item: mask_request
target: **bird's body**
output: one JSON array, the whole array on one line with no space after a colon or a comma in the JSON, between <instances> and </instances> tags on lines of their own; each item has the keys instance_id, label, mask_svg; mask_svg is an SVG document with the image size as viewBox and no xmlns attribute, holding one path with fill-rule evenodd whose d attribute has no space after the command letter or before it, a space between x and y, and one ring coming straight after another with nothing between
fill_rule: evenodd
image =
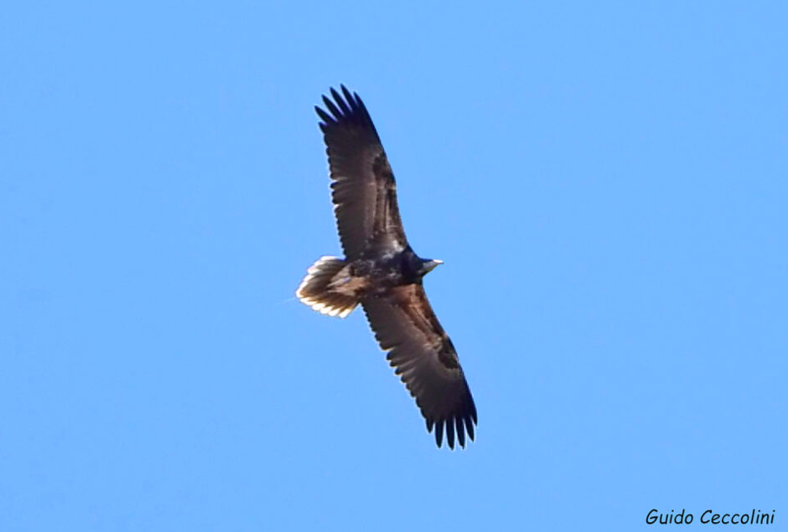
<instances>
[{"instance_id":1,"label":"bird's body","mask_svg":"<svg viewBox=\"0 0 788 532\"><path fill-rule=\"evenodd\" d=\"M327 147L332 183L332 195L340 238L346 259L324 256L312 266L296 292L300 300L323 314L345 318L358 304L362 305L381 348L388 351L387 358L414 397L424 416L430 432L435 428L436 443L440 446L445 431L450 448L454 447L455 432L461 446L465 446L465 432L472 440L477 417L475 405L460 365L455 348L434 314L423 288L422 278L442 261L419 258L407 241L399 214L394 176L370 116L359 97L342 87L344 97L332 89L333 102L324 96L324 102L331 115L316 107Z\"/></svg>"}]
</instances>

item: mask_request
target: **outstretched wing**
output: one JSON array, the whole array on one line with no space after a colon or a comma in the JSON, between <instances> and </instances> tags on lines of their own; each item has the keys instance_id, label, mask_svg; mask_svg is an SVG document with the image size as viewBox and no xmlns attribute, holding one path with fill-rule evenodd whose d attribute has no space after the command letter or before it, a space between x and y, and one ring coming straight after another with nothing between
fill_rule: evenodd
<instances>
[{"instance_id":1,"label":"outstretched wing","mask_svg":"<svg viewBox=\"0 0 788 532\"><path fill-rule=\"evenodd\" d=\"M347 260L356 260L373 239L380 248L396 250L405 249L407 243L398 208L395 179L384 150L367 109L357 94L352 94L342 85L342 95L331 88L332 100L324 96L323 101L327 111L315 106L317 113L321 119L320 127L323 132L329 160L332 194L339 235Z\"/></svg>"},{"instance_id":2,"label":"outstretched wing","mask_svg":"<svg viewBox=\"0 0 788 532\"><path fill-rule=\"evenodd\" d=\"M473 441L477 414L475 405L452 342L444 331L431 307L421 284L410 284L393 288L383 296L370 296L361 301L368 320L382 349L388 351L387 358L416 401L426 421L428 431L432 431L434 425L437 446L441 447L444 428L450 448L454 448L455 432L461 446L465 447L465 431Z\"/></svg>"}]
</instances>

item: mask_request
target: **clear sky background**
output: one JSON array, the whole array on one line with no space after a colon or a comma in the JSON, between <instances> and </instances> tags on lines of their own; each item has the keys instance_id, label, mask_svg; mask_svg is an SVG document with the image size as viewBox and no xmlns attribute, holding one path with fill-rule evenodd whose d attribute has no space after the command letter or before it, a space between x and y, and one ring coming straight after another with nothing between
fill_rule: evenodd
<instances>
[{"instance_id":1,"label":"clear sky background","mask_svg":"<svg viewBox=\"0 0 788 532\"><path fill-rule=\"evenodd\" d=\"M788 8L784 2L477 3L377 2L104 3L82 1L10 3L0 24L0 531L643 530L649 509L699 514L777 510L774 530L788 530L788 361ZM320 255L340 253L328 193L327 165L313 105L339 82L360 93L372 114L398 179L402 217L416 252L446 261L424 281L433 305L458 350L479 410L478 440L459 452L436 448L412 400L384 360L360 311L343 320L323 317L296 301L293 293L307 267Z\"/></svg>"}]
</instances>

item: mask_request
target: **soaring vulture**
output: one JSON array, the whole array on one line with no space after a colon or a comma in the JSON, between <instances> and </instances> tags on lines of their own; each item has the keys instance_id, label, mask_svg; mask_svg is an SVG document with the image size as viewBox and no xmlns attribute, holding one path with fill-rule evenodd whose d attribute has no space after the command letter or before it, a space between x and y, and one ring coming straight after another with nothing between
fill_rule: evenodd
<instances>
[{"instance_id":1,"label":"soaring vulture","mask_svg":"<svg viewBox=\"0 0 788 532\"><path fill-rule=\"evenodd\" d=\"M455 435L461 447L465 447L466 433L473 440L477 411L454 346L439 322L426 296L422 282L423 276L443 262L419 258L408 243L398 209L395 179L376 129L362 100L342 86L342 94L331 88L332 100L323 95L324 109L316 107L329 158L332 198L339 236L346 258L323 256L311 266L295 294L301 301L320 313L344 318L360 303L382 349L387 352L387 358L415 400L425 419L428 432L435 430L436 443L440 448L445 433L449 447L454 449Z\"/></svg>"}]
</instances>

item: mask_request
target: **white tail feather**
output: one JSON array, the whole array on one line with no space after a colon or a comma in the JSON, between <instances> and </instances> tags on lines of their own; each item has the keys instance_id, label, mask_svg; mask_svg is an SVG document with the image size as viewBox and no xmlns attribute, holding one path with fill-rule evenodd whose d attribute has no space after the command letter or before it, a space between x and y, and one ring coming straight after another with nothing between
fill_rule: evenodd
<instances>
[{"instance_id":1,"label":"white tail feather","mask_svg":"<svg viewBox=\"0 0 788 532\"><path fill-rule=\"evenodd\" d=\"M302 281L296 292L296 296L305 304L324 315L343 318L350 314L359 303L358 299L351 294L341 292L334 288L335 283L331 283L346 265L345 261L336 257L324 256L319 259L307 270L307 274Z\"/></svg>"}]
</instances>

